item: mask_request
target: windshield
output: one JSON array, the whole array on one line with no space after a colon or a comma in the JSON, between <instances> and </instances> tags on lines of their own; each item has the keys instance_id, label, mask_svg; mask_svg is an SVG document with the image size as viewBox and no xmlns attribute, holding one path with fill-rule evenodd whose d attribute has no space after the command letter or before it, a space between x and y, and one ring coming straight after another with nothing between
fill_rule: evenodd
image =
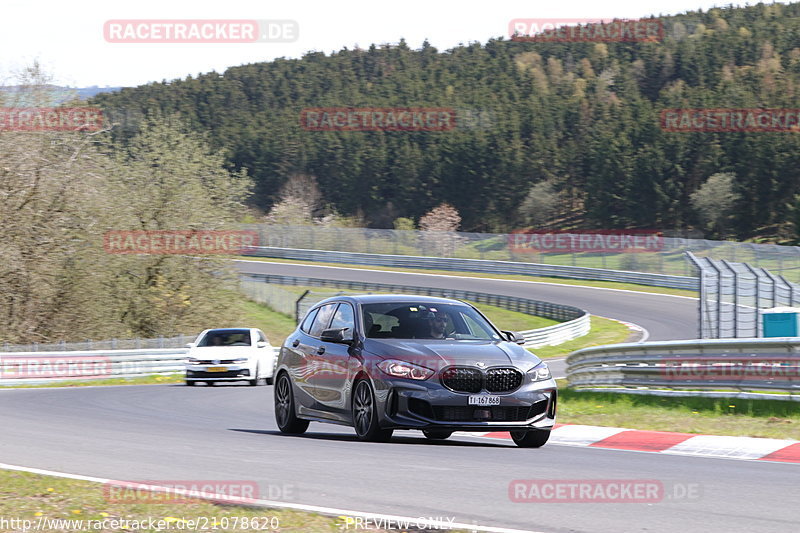
<instances>
[{"instance_id":1,"label":"windshield","mask_svg":"<svg viewBox=\"0 0 800 533\"><path fill-rule=\"evenodd\" d=\"M213 330L208 332L200 341L197 346L202 347L239 346L251 346L251 342L250 331L246 329L230 329L228 330Z\"/></svg>"},{"instance_id":2,"label":"windshield","mask_svg":"<svg viewBox=\"0 0 800 533\"><path fill-rule=\"evenodd\" d=\"M426 304L411 302L370 303L362 306L365 336L369 338L422 339L469 340L501 340L500 335L490 323L472 307L461 304Z\"/></svg>"}]
</instances>

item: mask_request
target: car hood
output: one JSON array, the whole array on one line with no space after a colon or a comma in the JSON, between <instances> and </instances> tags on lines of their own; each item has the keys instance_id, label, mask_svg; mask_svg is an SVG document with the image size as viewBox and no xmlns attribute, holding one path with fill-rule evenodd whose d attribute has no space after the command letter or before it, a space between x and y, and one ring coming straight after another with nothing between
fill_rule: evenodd
<instances>
[{"instance_id":1,"label":"car hood","mask_svg":"<svg viewBox=\"0 0 800 533\"><path fill-rule=\"evenodd\" d=\"M432 369L455 365L475 366L477 362L483 362L486 366L513 365L526 371L542 361L538 357L515 343L491 341L451 341L412 339L364 339L364 350L385 359L397 359L421 365Z\"/></svg>"},{"instance_id":2,"label":"car hood","mask_svg":"<svg viewBox=\"0 0 800 533\"><path fill-rule=\"evenodd\" d=\"M210 347L195 347L189 350L188 355L199 359L231 359L239 357L247 357L253 354L254 348L249 346L212 346Z\"/></svg>"}]
</instances>

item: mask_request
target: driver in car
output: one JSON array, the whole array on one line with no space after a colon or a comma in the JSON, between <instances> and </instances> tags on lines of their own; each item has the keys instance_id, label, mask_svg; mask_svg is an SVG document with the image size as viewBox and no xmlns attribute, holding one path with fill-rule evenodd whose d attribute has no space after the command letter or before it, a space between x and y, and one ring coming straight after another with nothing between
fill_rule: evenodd
<instances>
[{"instance_id":1,"label":"driver in car","mask_svg":"<svg viewBox=\"0 0 800 533\"><path fill-rule=\"evenodd\" d=\"M447 337L446 333L447 317L445 313L432 310L428 315L428 323L430 330L430 337L437 339L443 339Z\"/></svg>"}]
</instances>

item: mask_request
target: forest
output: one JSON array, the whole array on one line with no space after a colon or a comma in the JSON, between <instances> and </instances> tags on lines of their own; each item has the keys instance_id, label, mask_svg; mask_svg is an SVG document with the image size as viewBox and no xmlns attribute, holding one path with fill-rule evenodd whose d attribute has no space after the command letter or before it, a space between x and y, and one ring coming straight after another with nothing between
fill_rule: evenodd
<instances>
[{"instance_id":1,"label":"forest","mask_svg":"<svg viewBox=\"0 0 800 533\"><path fill-rule=\"evenodd\" d=\"M513 39L508 35L440 51L428 43L412 50L405 42L325 53L312 50L299 59L281 59L96 95L89 103L100 106L115 124L114 141L124 143L135 136L141 119L176 117L204 136L215 150L221 150L231 171L246 171L255 184L248 206L261 217L279 200L282 188L294 176L310 177L318 185L324 209L373 228L391 228L399 217L415 221L442 202L454 206L461 217L461 230L504 232L526 227L562 229L639 228L701 231L710 238L794 241L800 221L800 142L796 126L782 131L688 131L665 127L662 112L691 109L790 109L800 107L800 3L720 8L660 18L664 38L625 42L568 42L552 39ZM300 119L318 108L357 109L437 108L450 110L456 118L451 128L310 128Z\"/></svg>"}]
</instances>

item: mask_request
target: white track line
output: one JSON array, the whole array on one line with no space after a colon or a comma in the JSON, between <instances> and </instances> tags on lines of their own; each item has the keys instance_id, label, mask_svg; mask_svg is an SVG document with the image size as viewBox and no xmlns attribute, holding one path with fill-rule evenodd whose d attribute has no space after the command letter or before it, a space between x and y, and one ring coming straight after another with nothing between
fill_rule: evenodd
<instances>
[{"instance_id":1,"label":"white track line","mask_svg":"<svg viewBox=\"0 0 800 533\"><path fill-rule=\"evenodd\" d=\"M529 530L522 530L462 523L450 523L444 524L440 521L426 519L419 517L409 517L376 513L371 513L310 505L249 498L237 498L226 495L185 490L172 487L151 486L138 483L100 478L0 463L0 469L25 472L56 477L85 481L123 487L135 487L142 490L166 493L216 501L232 504L297 510L335 516L359 517L398 522L408 522L417 526L429 529L440 528L444 525L451 529L464 529L476 532L503 533L542 533Z\"/></svg>"},{"instance_id":2,"label":"white track line","mask_svg":"<svg viewBox=\"0 0 800 533\"><path fill-rule=\"evenodd\" d=\"M387 273L394 273L421 276L432 276L462 279L468 279L509 282L533 284L547 285L561 287L573 287L609 291L652 295L654 296L697 300L697 297L692 297L632 290L590 286L561 283L496 278L452 275L440 274L433 274L414 272L372 269L362 268L354 268L346 266L338 266L320 265L305 263L286 263L274 261L263 261L236 259L232 261L238 262L268 264L274 264L290 266L308 266L316 268L341 269L356 271ZM243 273L246 274L259 274L257 273ZM525 275L523 274L509 274L512 275ZM296 276L299 277L310 277L308 276ZM537 277L548 277L546 276L534 276Z\"/></svg>"}]
</instances>

